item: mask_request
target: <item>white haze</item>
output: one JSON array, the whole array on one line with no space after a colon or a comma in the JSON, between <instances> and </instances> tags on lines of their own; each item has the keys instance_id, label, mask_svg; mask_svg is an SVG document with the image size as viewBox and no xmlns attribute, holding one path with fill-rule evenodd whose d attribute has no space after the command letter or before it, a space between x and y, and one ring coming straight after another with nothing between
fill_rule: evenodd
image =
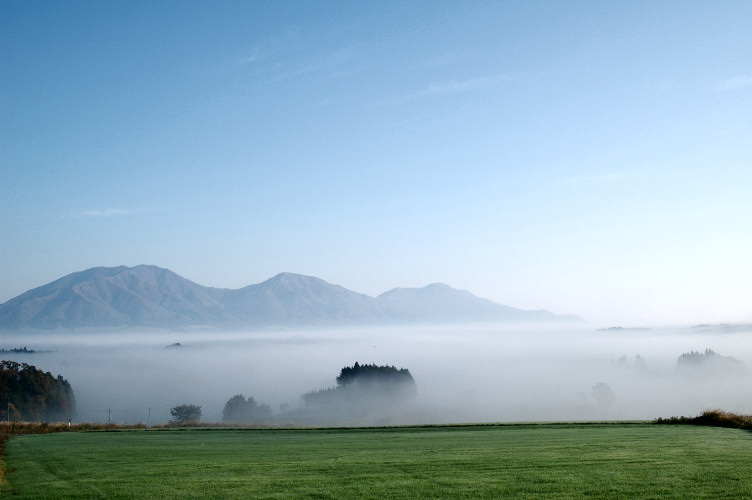
<instances>
[{"instance_id":1,"label":"white haze","mask_svg":"<svg viewBox=\"0 0 752 500\"><path fill-rule=\"evenodd\" d=\"M638 419L698 414L705 409L716 408L752 414L752 328L692 328L649 330L538 329L472 325L463 327L420 327L292 331L288 330L235 333L213 332L169 332L4 334L0 347L7 349L24 346L41 352L30 354L2 353L3 358L27 363L67 379L73 387L78 407L77 421L104 422L111 414L113 422L162 424L170 419L169 408L181 403L199 404L203 410L202 422L221 422L223 405L231 396L241 393L271 406L276 416L299 407L302 393L333 386L341 368L357 362L409 368L417 384L418 399L390 424L426 423ZM676 372L676 359L683 353L708 349L742 361L748 366L744 374L688 376ZM593 385L606 383L615 397L610 404L594 396ZM167 348L177 342L183 346Z\"/></svg>"}]
</instances>

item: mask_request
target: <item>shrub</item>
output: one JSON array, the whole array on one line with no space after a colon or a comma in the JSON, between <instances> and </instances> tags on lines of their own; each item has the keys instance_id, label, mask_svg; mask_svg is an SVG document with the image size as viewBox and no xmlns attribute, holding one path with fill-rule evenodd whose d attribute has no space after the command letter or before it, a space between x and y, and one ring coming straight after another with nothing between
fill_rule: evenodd
<instances>
[{"instance_id":1,"label":"shrub","mask_svg":"<svg viewBox=\"0 0 752 500\"><path fill-rule=\"evenodd\" d=\"M709 426L733 428L752 430L752 415L742 415L718 409L704 411L700 416L694 417L687 417L683 416L679 417L674 416L669 418L658 418L652 422L656 424L687 425L692 425Z\"/></svg>"}]
</instances>

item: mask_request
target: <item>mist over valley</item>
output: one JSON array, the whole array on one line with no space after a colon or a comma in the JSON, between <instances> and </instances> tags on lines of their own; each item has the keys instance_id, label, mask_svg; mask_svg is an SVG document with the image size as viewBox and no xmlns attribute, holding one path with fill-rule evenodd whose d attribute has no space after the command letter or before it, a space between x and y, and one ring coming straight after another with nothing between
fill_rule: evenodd
<instances>
[{"instance_id":1,"label":"mist over valley","mask_svg":"<svg viewBox=\"0 0 752 500\"><path fill-rule=\"evenodd\" d=\"M228 398L241 394L271 407L274 423L302 416L301 395L334 387L340 369L359 363L410 369L416 395L391 407L384 422L417 422L633 418L691 414L713 406L750 413L751 328L690 325L752 324L752 195L752 121L752 61L748 56L752 2L635 3L503 2L116 2L0 2L3 101L0 197L0 348L4 359L20 360L71 381L82 419L165 422L178 403L202 405L204 421L217 421Z\"/></svg>"},{"instance_id":2,"label":"mist over valley","mask_svg":"<svg viewBox=\"0 0 752 500\"><path fill-rule=\"evenodd\" d=\"M752 381L747 365L752 362L751 328L744 325L708 325L689 328L596 328L576 316L512 308L439 283L420 288L396 288L372 298L313 277L283 272L264 282L234 290L203 287L157 266L94 268L69 275L0 304L3 358L32 365L70 381L77 403L76 421L164 424L170 420L170 409L181 404L201 406L203 422L222 422L225 402L240 394L272 409L262 425L363 425L556 420L645 419L678 414L693 414L714 406L743 413L752 411ZM334 390L339 371L356 363L408 370L415 382L406 398Z\"/></svg>"},{"instance_id":3,"label":"mist over valley","mask_svg":"<svg viewBox=\"0 0 752 500\"><path fill-rule=\"evenodd\" d=\"M271 425L304 424L302 394L333 387L341 368L357 362L408 368L415 381L416 396L378 415L343 421L341 414L317 424L356 425L471 422L640 419L695 413L717 407L748 414L752 411L752 347L748 341L752 327L742 325L666 329L598 330L580 325L473 324L444 326L401 326L293 329L277 328L240 332L220 331L204 332L149 330L66 332L7 332L2 337L3 358L31 364L69 380L75 394L78 410L75 421L139 423L165 423L170 420L169 409L183 402L202 406L202 422L221 422L224 404L238 393L272 407ZM679 367L678 358L692 352L697 363ZM708 349L719 355L703 364ZM9 349L26 347L26 352Z\"/></svg>"},{"instance_id":4,"label":"mist over valley","mask_svg":"<svg viewBox=\"0 0 752 500\"><path fill-rule=\"evenodd\" d=\"M752 498L752 231L752 29L752 1L703 2L341 1L75 1L0 1L0 131L0 498L642 498Z\"/></svg>"}]
</instances>

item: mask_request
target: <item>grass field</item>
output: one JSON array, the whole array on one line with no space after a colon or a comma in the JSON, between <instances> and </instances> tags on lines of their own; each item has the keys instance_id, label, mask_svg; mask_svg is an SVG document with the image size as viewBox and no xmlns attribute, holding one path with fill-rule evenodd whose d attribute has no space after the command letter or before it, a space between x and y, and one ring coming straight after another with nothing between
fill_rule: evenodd
<instances>
[{"instance_id":1,"label":"grass field","mask_svg":"<svg viewBox=\"0 0 752 500\"><path fill-rule=\"evenodd\" d=\"M81 432L16 436L6 443L6 473L0 494L10 498L60 499L67 498L500 498L606 497L631 498L752 498L752 432L708 427L638 424L542 424L534 425L292 430L134 430L114 432Z\"/></svg>"}]
</instances>

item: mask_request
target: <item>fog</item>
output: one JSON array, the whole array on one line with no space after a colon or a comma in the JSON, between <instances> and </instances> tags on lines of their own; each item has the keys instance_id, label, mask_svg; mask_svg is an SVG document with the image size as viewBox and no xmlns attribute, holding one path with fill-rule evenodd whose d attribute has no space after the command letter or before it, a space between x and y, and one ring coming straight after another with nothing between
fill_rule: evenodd
<instances>
[{"instance_id":1,"label":"fog","mask_svg":"<svg viewBox=\"0 0 752 500\"><path fill-rule=\"evenodd\" d=\"M302 393L334 386L340 368L359 362L408 368L416 381L418 394L414 401L392 413L389 419L375 422L396 424L427 423L639 419L698 414L705 409L716 408L752 414L752 327L705 327L641 330L594 330L590 328L514 328L504 324L459 326L316 330L271 330L248 332L139 332L73 333L67 332L3 334L0 347L6 349L26 347L35 353L2 352L3 359L25 362L67 379L75 392L78 414L73 421L138 423L166 423L170 418L169 409L182 403L202 405L203 422L221 422L224 405L231 396L241 394L273 407L276 423L294 423ZM708 349L746 363L743 371L690 373L676 369L677 358L683 353Z\"/></svg>"}]
</instances>

